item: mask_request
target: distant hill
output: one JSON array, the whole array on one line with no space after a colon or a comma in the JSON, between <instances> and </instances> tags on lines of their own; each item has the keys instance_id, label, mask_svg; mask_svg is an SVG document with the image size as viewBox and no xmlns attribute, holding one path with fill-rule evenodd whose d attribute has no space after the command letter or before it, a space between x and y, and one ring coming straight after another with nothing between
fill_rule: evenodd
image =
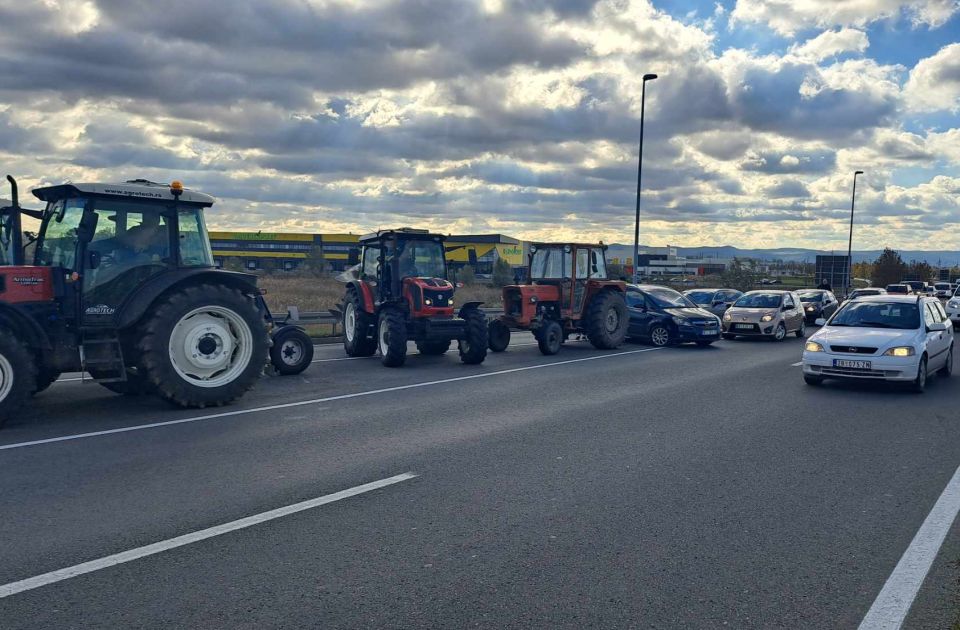
<instances>
[{"instance_id":1,"label":"distant hill","mask_svg":"<svg viewBox=\"0 0 960 630\"><path fill-rule=\"evenodd\" d=\"M746 249L731 246L704 246L702 247L677 247L678 255L686 257L698 257L728 259L735 258L750 258L769 261L780 260L787 262L815 262L816 255L844 255L846 250L818 250L799 248ZM932 265L951 266L960 265L960 251L952 250L898 250L904 261L909 262L913 260L924 261ZM633 245L611 244L608 253L608 258L625 258L632 257ZM852 254L855 262L873 262L883 250L854 250ZM641 245L641 250L646 246Z\"/></svg>"}]
</instances>

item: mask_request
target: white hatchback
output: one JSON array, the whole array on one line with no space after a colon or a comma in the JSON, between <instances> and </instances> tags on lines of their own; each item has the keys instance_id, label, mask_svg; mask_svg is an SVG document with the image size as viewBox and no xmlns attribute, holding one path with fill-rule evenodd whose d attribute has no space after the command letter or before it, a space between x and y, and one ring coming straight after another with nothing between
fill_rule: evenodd
<instances>
[{"instance_id":1,"label":"white hatchback","mask_svg":"<svg viewBox=\"0 0 960 630\"><path fill-rule=\"evenodd\" d=\"M946 312L948 316L953 323L955 328L960 327L960 288L958 288L952 297L947 300L946 307Z\"/></svg>"},{"instance_id":2,"label":"white hatchback","mask_svg":"<svg viewBox=\"0 0 960 630\"><path fill-rule=\"evenodd\" d=\"M896 381L910 383L915 391L924 391L929 374L939 371L943 376L951 376L953 364L954 333L952 324L938 299L919 296L882 295L864 297L847 303L806 342L802 360L804 380L811 385L818 385L828 378Z\"/></svg>"}]
</instances>

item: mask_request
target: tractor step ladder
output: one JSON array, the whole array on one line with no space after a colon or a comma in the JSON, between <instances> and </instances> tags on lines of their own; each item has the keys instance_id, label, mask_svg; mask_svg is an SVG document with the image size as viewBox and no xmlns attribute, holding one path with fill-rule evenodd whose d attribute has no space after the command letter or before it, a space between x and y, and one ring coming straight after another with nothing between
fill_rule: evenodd
<instances>
[{"instance_id":1,"label":"tractor step ladder","mask_svg":"<svg viewBox=\"0 0 960 630\"><path fill-rule=\"evenodd\" d=\"M117 382L124 382L128 379L120 340L115 331L89 329L82 332L80 349L81 367L81 382L92 381L104 383ZM101 374L103 378L89 378L85 376L91 368Z\"/></svg>"}]
</instances>

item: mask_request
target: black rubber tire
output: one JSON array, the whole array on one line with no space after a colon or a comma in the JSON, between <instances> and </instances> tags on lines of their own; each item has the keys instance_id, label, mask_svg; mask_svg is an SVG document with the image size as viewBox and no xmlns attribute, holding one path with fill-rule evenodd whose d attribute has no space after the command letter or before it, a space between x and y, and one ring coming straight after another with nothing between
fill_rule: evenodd
<instances>
[{"instance_id":1,"label":"black rubber tire","mask_svg":"<svg viewBox=\"0 0 960 630\"><path fill-rule=\"evenodd\" d=\"M143 371L149 386L162 398L181 407L201 408L227 404L243 396L258 380L268 360L269 339L262 315L252 299L235 289L223 285L199 284L169 294L157 300L151 307L152 314L144 324L142 337L139 343ZM249 362L231 382L217 387L203 387L195 385L183 377L175 370L169 350L171 335L178 322L191 311L206 306L219 306L229 309L239 316L250 330L252 348Z\"/></svg>"},{"instance_id":2,"label":"black rubber tire","mask_svg":"<svg viewBox=\"0 0 960 630\"><path fill-rule=\"evenodd\" d=\"M696 345L700 347L708 347L712 345L713 341L695 341Z\"/></svg>"},{"instance_id":3,"label":"black rubber tire","mask_svg":"<svg viewBox=\"0 0 960 630\"><path fill-rule=\"evenodd\" d=\"M799 338L803 338L805 337L806 329L806 321L802 322L800 328L796 331L795 332L796 337Z\"/></svg>"},{"instance_id":4,"label":"black rubber tire","mask_svg":"<svg viewBox=\"0 0 960 630\"><path fill-rule=\"evenodd\" d=\"M803 377L804 381L807 385L814 386L820 386L823 382L823 378L815 375L804 374Z\"/></svg>"},{"instance_id":5,"label":"black rubber tire","mask_svg":"<svg viewBox=\"0 0 960 630\"><path fill-rule=\"evenodd\" d=\"M537 332L536 336L539 348L542 354L547 355L554 355L558 353L561 347L561 342L563 334L561 325L556 321L551 320L543 324Z\"/></svg>"},{"instance_id":6,"label":"black rubber tire","mask_svg":"<svg viewBox=\"0 0 960 630\"><path fill-rule=\"evenodd\" d=\"M313 362L314 350L313 340L304 330L291 326L279 329L272 337L273 344L270 350L270 362L278 374L285 375L294 375L299 374L306 370ZM295 352L299 352L299 357L294 360L288 357L295 356ZM284 348L285 344L294 344L296 348L289 347Z\"/></svg>"},{"instance_id":7,"label":"black rubber tire","mask_svg":"<svg viewBox=\"0 0 960 630\"><path fill-rule=\"evenodd\" d=\"M953 359L954 347L951 345L948 352L947 362L944 367L938 370L938 374L943 377L949 377L952 375L953 367Z\"/></svg>"},{"instance_id":8,"label":"black rubber tire","mask_svg":"<svg viewBox=\"0 0 960 630\"><path fill-rule=\"evenodd\" d=\"M449 349L451 345L451 341L447 340L443 341L434 341L416 340L416 346L420 354L432 356L444 355Z\"/></svg>"},{"instance_id":9,"label":"black rubber tire","mask_svg":"<svg viewBox=\"0 0 960 630\"><path fill-rule=\"evenodd\" d=\"M918 373L916 379L911 383L910 388L914 393L923 394L926 388L927 376L926 372L927 370L927 357L922 357L918 366Z\"/></svg>"},{"instance_id":10,"label":"black rubber tire","mask_svg":"<svg viewBox=\"0 0 960 630\"><path fill-rule=\"evenodd\" d=\"M347 291L345 298L341 323L344 333L344 348L347 355L353 357L366 357L373 356L377 350L377 343L375 327L377 322L374 316L364 311L362 307L360 297L356 290L352 288ZM356 318L354 338L348 340L346 322L348 305L352 305Z\"/></svg>"},{"instance_id":11,"label":"black rubber tire","mask_svg":"<svg viewBox=\"0 0 960 630\"><path fill-rule=\"evenodd\" d=\"M726 340L732 340L736 339L736 335L728 333L723 333L722 332L721 337Z\"/></svg>"},{"instance_id":12,"label":"black rubber tire","mask_svg":"<svg viewBox=\"0 0 960 630\"><path fill-rule=\"evenodd\" d=\"M151 394L155 392L150 383L145 376L143 371L138 368L135 372L127 371L127 381L101 382L97 384L116 394L134 397ZM101 375L91 369L91 376L96 379L107 375Z\"/></svg>"},{"instance_id":13,"label":"black rubber tire","mask_svg":"<svg viewBox=\"0 0 960 630\"><path fill-rule=\"evenodd\" d=\"M465 338L458 341L458 348L461 361L466 364L473 365L483 363L487 354L489 342L487 321L483 313L477 308L467 308L460 311L460 317L466 321Z\"/></svg>"},{"instance_id":14,"label":"black rubber tire","mask_svg":"<svg viewBox=\"0 0 960 630\"><path fill-rule=\"evenodd\" d=\"M0 401L0 428L11 417L17 413L36 389L37 377L37 369L35 359L33 355L26 346L20 342L12 331L5 329L0 329L0 354L9 366L11 374L3 373L3 378L11 378L10 387L5 396Z\"/></svg>"},{"instance_id":15,"label":"black rubber tire","mask_svg":"<svg viewBox=\"0 0 960 630\"><path fill-rule=\"evenodd\" d=\"M588 339L596 349L614 349L620 347L625 340L629 323L629 314L623 294L618 291L606 290L599 293L592 299L587 311L585 325ZM614 313L617 319L612 330L609 326Z\"/></svg>"},{"instance_id":16,"label":"black rubber tire","mask_svg":"<svg viewBox=\"0 0 960 630\"><path fill-rule=\"evenodd\" d=\"M62 372L48 368L40 368L37 373L35 388L32 394L37 394L42 392L49 388L60 376Z\"/></svg>"},{"instance_id":17,"label":"black rubber tire","mask_svg":"<svg viewBox=\"0 0 960 630\"><path fill-rule=\"evenodd\" d=\"M509 345L511 337L511 332L508 326L500 319L494 319L489 322L488 329L489 349L496 353L505 351Z\"/></svg>"},{"instance_id":18,"label":"black rubber tire","mask_svg":"<svg viewBox=\"0 0 960 630\"><path fill-rule=\"evenodd\" d=\"M663 324L656 324L650 331L649 339L651 344L657 347L664 347L669 346L674 342L673 335L668 327ZM656 330L661 330L665 331L665 335L658 335Z\"/></svg>"},{"instance_id":19,"label":"black rubber tire","mask_svg":"<svg viewBox=\"0 0 960 630\"><path fill-rule=\"evenodd\" d=\"M377 327L377 341L381 354L381 363L387 367L401 367L406 360L407 342L406 321L403 313L396 308L385 308L381 310Z\"/></svg>"}]
</instances>

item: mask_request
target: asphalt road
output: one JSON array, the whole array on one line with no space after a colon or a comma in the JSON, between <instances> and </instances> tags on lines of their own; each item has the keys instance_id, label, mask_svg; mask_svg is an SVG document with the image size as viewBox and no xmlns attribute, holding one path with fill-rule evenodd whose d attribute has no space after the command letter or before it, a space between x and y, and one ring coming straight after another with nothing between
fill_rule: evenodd
<instances>
[{"instance_id":1,"label":"asphalt road","mask_svg":"<svg viewBox=\"0 0 960 630\"><path fill-rule=\"evenodd\" d=\"M803 384L798 366L802 340L721 342L708 349L628 347L602 353L583 343L571 343L556 357L542 357L529 338L515 337L515 345L480 366L462 366L454 351L443 357L410 356L404 369L383 369L376 359L343 360L340 346L318 346L315 364L300 377L267 377L237 405L207 412L172 409L158 400L115 397L96 385L64 379L36 398L30 413L0 430L0 586L176 538L178 546L0 597L1 628L205 627L446 628L619 627L857 628L960 463L959 379L933 378L925 395L914 395L891 387L835 384L813 389ZM906 628L948 628L958 617L960 531L954 523L911 611ZM321 504L209 538L196 532L320 497ZM338 500L327 495L408 472L417 476Z\"/></svg>"}]
</instances>

